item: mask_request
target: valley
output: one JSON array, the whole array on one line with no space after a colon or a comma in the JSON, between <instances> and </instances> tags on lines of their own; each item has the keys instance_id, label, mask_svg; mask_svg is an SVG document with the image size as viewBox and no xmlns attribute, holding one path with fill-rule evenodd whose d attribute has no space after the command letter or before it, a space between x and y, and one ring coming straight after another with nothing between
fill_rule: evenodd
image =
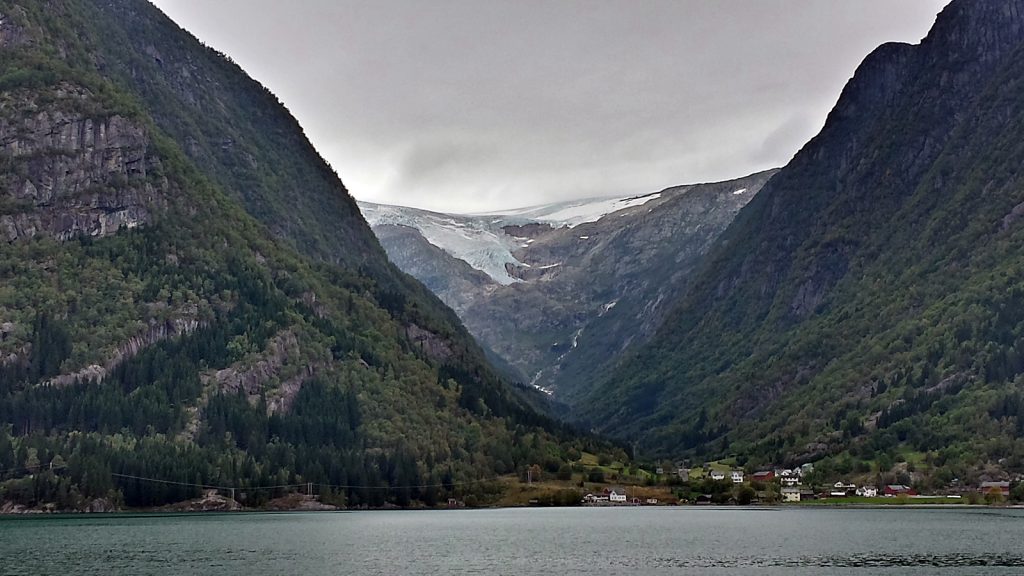
<instances>
[{"instance_id":1,"label":"valley","mask_svg":"<svg viewBox=\"0 0 1024 576\"><path fill-rule=\"evenodd\" d=\"M413 209L360 203L361 209L393 262L425 284L458 314L471 333L513 370L511 376L553 395L559 402L570 403L597 375L614 364L629 346L645 342L657 327L666 306L685 291L690 276L716 238L774 174L774 170L727 182L678 186L650 194L633 197L573 201L485 215L436 214Z\"/></svg>"},{"instance_id":2,"label":"valley","mask_svg":"<svg viewBox=\"0 0 1024 576\"><path fill-rule=\"evenodd\" d=\"M823 129L783 169L724 184L674 188L634 199L642 203L588 222L539 218L518 221L529 209L472 220L501 254L489 267L466 255L476 240L455 249L441 241L427 254L436 223L394 207L387 226L405 226L399 241L371 207L362 206L392 259L441 295L480 342L515 370L513 375L553 395L560 415L590 430L629 442L643 458L733 459L747 469L815 463L830 474L904 478L927 489L1016 479L1024 472L1019 314L1021 178L1020 54L1024 47L1024 6L1017 0L952 1L920 44L886 43L867 56L841 94ZM436 258L435 270L461 270L437 280L416 268ZM535 214L558 214L558 207L544 207ZM460 216L443 216L457 227Z\"/></svg>"},{"instance_id":3,"label":"valley","mask_svg":"<svg viewBox=\"0 0 1024 576\"><path fill-rule=\"evenodd\" d=\"M778 503L788 485L743 480L745 475L808 471L808 491L829 499L831 487L888 488L895 499L913 492L997 504L1024 496L1024 0L952 0L920 43L882 43L852 73L821 129L784 166L718 182L600 187L616 167L593 166L593 198L576 181L546 203L457 214L357 201L306 133L327 131L321 124L303 126L275 95L224 54L198 40L145 0L0 0L0 509L7 512L230 509L461 507L576 504L622 485L659 502ZM455 131L408 130L408 142L376 155L395 165L377 178L416 196L471 157L485 174L500 153ZM653 136L660 117L642 114L646 99L631 100L606 128L639 125L618 151L637 166L682 134ZM773 158L774 134L742 150L745 158ZM356 106L324 122L335 129L364 120ZM447 105L463 91L461 78L433 97ZM491 178L489 202L508 201L501 178ZM392 105L432 103L411 89ZM546 166L528 150L521 166ZM393 124L432 115L418 108Z\"/></svg>"}]
</instances>

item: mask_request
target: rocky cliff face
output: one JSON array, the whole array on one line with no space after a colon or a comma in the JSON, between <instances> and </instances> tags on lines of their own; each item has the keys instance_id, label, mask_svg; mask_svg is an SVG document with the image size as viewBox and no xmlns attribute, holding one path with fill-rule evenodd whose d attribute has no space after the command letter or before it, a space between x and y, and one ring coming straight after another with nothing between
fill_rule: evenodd
<instances>
[{"instance_id":1,"label":"rocky cliff face","mask_svg":"<svg viewBox=\"0 0 1024 576\"><path fill-rule=\"evenodd\" d=\"M122 228L133 228L149 221L153 211L169 193L167 181L158 175L160 162L150 151L151 144L144 128L126 117L89 111L101 110L94 96L84 88L66 84L45 93L25 90L6 91L0 99L0 162L5 168L0 174L0 237L10 241L42 235L64 240L80 235L99 237L110 235Z\"/></svg>"},{"instance_id":2,"label":"rocky cliff face","mask_svg":"<svg viewBox=\"0 0 1024 576\"><path fill-rule=\"evenodd\" d=\"M666 306L686 288L689 276L710 245L741 209L775 173L770 171L728 182L675 187L645 197L525 211L569 218L573 226L554 221L530 221L525 213L466 218L455 215L408 216L405 227L382 223L373 227L390 257L404 270L420 279L458 312L465 325L483 343L518 371L522 380L571 402L596 374L610 366L629 345L645 341L653 333ZM423 235L445 238L432 228L439 221L457 231L469 230L487 246L513 246L504 268L513 281L491 278L431 243ZM396 208L374 209L369 219L374 222L378 214L388 212L387 222L397 221ZM456 244L453 253L474 255L473 248Z\"/></svg>"},{"instance_id":3,"label":"rocky cliff face","mask_svg":"<svg viewBox=\"0 0 1024 576\"><path fill-rule=\"evenodd\" d=\"M194 310L185 317L161 322L153 319L149 319L147 329L117 346L113 353L102 365L92 364L73 372L56 376L48 380L44 385L60 387L89 383L97 384L102 382L109 374L123 363L135 357L146 349L160 342L189 334L200 328L201 322L194 316ZM30 346L25 352L31 351Z\"/></svg>"}]
</instances>

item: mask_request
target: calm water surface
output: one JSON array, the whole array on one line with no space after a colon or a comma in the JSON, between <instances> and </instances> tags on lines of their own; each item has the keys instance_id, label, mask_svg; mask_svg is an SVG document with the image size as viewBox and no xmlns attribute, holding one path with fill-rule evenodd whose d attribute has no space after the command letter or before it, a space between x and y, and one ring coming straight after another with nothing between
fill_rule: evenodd
<instances>
[{"instance_id":1,"label":"calm water surface","mask_svg":"<svg viewBox=\"0 0 1024 576\"><path fill-rule=\"evenodd\" d=\"M155 516L24 518L0 519L0 575L97 575L112 576L174 574L253 576L292 574L330 575L485 574L533 575L703 574L812 575L1023 575L1024 567L1024 510L847 509L843 510L786 509L590 508L586 509L544 509Z\"/></svg>"}]
</instances>

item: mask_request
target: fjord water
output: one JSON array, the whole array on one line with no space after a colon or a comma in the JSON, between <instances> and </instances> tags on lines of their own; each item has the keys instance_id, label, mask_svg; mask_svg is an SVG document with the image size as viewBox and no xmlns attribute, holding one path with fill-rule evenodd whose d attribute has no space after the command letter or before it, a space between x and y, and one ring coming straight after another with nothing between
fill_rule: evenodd
<instances>
[{"instance_id":1,"label":"fjord water","mask_svg":"<svg viewBox=\"0 0 1024 576\"><path fill-rule=\"evenodd\" d=\"M336 575L475 574L719 574L798 575L896 574L1003 575L1024 573L1024 510L980 509L788 509L598 508L590 509L531 509L265 514L22 518L0 519L0 575L102 575L107 576L175 574L260 576L286 574Z\"/></svg>"}]
</instances>

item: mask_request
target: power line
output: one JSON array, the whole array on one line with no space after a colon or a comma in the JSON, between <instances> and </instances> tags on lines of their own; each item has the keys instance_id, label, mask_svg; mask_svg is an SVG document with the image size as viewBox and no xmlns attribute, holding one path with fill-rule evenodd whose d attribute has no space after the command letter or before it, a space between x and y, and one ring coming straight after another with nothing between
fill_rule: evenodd
<instances>
[{"instance_id":1,"label":"power line","mask_svg":"<svg viewBox=\"0 0 1024 576\"><path fill-rule=\"evenodd\" d=\"M12 468L0 468L0 474L14 474L20 472L36 472L50 470L60 470L68 467L68 464L61 464L55 465L51 464L41 464Z\"/></svg>"},{"instance_id":2,"label":"power line","mask_svg":"<svg viewBox=\"0 0 1024 576\"><path fill-rule=\"evenodd\" d=\"M115 477L164 484L208 489L229 490L266 490L305 487L311 484L320 488L366 490L389 490L443 488L476 484L500 480L502 477L495 477L457 482L395 486L335 484L315 483L302 483L255 486L232 486L212 485L189 482L176 481L117 473L110 473Z\"/></svg>"},{"instance_id":3,"label":"power line","mask_svg":"<svg viewBox=\"0 0 1024 576\"><path fill-rule=\"evenodd\" d=\"M180 481L111 472L112 477L153 483L207 489L212 489L230 491L239 491L270 490L292 488L307 487L312 484L321 488L352 490L388 490L445 488L478 484L501 480L500 476L472 480L398 486L312 483L308 482L287 484L249 486L229 486ZM69 468L67 464L54 465L50 464L40 464L31 466L2 470L0 473L55 471Z\"/></svg>"},{"instance_id":4,"label":"power line","mask_svg":"<svg viewBox=\"0 0 1024 576\"><path fill-rule=\"evenodd\" d=\"M231 487L193 483L151 478L125 474L115 473L112 472L110 476L119 478L143 481L163 484L210 489L225 490L231 490Z\"/></svg>"}]
</instances>

